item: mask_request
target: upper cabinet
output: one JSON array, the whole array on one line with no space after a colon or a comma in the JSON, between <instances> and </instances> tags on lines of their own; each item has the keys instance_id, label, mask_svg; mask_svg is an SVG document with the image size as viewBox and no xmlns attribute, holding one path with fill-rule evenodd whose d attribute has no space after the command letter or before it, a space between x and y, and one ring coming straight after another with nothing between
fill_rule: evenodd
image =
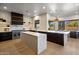
<instances>
[{"instance_id":1,"label":"upper cabinet","mask_svg":"<svg viewBox=\"0 0 79 59\"><path fill-rule=\"evenodd\" d=\"M16 12L11 12L11 24L14 25L23 25L23 14L15 13Z\"/></svg>"}]
</instances>

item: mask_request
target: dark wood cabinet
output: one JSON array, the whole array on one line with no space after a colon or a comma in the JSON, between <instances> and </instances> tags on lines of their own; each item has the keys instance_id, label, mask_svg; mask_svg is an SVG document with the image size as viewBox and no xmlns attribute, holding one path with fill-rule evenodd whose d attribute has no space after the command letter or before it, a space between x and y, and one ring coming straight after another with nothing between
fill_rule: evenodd
<instances>
[{"instance_id":1,"label":"dark wood cabinet","mask_svg":"<svg viewBox=\"0 0 79 59\"><path fill-rule=\"evenodd\" d=\"M47 40L51 42L57 43L57 44L65 46L64 45L64 35L63 34L55 33L47 33Z\"/></svg>"},{"instance_id":2,"label":"dark wood cabinet","mask_svg":"<svg viewBox=\"0 0 79 59\"><path fill-rule=\"evenodd\" d=\"M70 33L70 37L73 38L79 38L79 32L75 31L71 31Z\"/></svg>"},{"instance_id":3,"label":"dark wood cabinet","mask_svg":"<svg viewBox=\"0 0 79 59\"><path fill-rule=\"evenodd\" d=\"M12 40L12 32L0 32L0 41Z\"/></svg>"},{"instance_id":4,"label":"dark wood cabinet","mask_svg":"<svg viewBox=\"0 0 79 59\"><path fill-rule=\"evenodd\" d=\"M23 14L15 13L16 12L11 12L11 24L14 25L23 25Z\"/></svg>"}]
</instances>

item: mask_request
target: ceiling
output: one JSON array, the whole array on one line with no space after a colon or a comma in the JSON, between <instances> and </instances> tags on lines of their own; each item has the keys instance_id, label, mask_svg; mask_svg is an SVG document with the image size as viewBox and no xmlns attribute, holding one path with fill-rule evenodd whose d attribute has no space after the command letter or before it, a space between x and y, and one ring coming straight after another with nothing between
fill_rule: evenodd
<instances>
[{"instance_id":1,"label":"ceiling","mask_svg":"<svg viewBox=\"0 0 79 59\"><path fill-rule=\"evenodd\" d=\"M54 16L59 17L66 17L74 15L79 14L79 4L77 3L0 3L0 10L5 10L11 12L15 12L24 14L30 17L31 17L42 14L47 13L48 13ZM3 7L8 7L6 9Z\"/></svg>"}]
</instances>

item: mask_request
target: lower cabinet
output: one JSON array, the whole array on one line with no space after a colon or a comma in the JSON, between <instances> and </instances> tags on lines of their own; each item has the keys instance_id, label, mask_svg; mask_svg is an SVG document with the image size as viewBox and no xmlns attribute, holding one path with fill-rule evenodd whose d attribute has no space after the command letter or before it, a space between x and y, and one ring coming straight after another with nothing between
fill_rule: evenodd
<instances>
[{"instance_id":1,"label":"lower cabinet","mask_svg":"<svg viewBox=\"0 0 79 59\"><path fill-rule=\"evenodd\" d=\"M79 39L79 32L77 34Z\"/></svg>"},{"instance_id":2,"label":"lower cabinet","mask_svg":"<svg viewBox=\"0 0 79 59\"><path fill-rule=\"evenodd\" d=\"M65 46L64 45L64 35L63 34L53 33L47 33L47 40L58 44L61 45Z\"/></svg>"},{"instance_id":3,"label":"lower cabinet","mask_svg":"<svg viewBox=\"0 0 79 59\"><path fill-rule=\"evenodd\" d=\"M70 32L70 37L73 38L79 38L79 32L73 31Z\"/></svg>"},{"instance_id":4,"label":"lower cabinet","mask_svg":"<svg viewBox=\"0 0 79 59\"><path fill-rule=\"evenodd\" d=\"M0 41L12 40L12 32L0 32Z\"/></svg>"}]
</instances>

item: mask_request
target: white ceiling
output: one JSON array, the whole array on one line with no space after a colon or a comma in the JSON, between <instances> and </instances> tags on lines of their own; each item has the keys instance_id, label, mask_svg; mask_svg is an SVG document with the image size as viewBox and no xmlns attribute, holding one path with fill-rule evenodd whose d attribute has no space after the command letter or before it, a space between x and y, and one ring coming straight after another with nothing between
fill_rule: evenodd
<instances>
[{"instance_id":1,"label":"white ceiling","mask_svg":"<svg viewBox=\"0 0 79 59\"><path fill-rule=\"evenodd\" d=\"M71 16L79 13L79 4L77 3L71 3L73 4L69 3L71 4L67 3L0 3L0 10L6 10L2 7L6 6L7 7L6 11L15 12L24 14L31 17L37 15L44 14L45 13L49 13L54 16L58 16L63 17ZM44 5L46 7L47 8L43 9ZM34 11L35 11L35 12L34 13Z\"/></svg>"}]
</instances>

